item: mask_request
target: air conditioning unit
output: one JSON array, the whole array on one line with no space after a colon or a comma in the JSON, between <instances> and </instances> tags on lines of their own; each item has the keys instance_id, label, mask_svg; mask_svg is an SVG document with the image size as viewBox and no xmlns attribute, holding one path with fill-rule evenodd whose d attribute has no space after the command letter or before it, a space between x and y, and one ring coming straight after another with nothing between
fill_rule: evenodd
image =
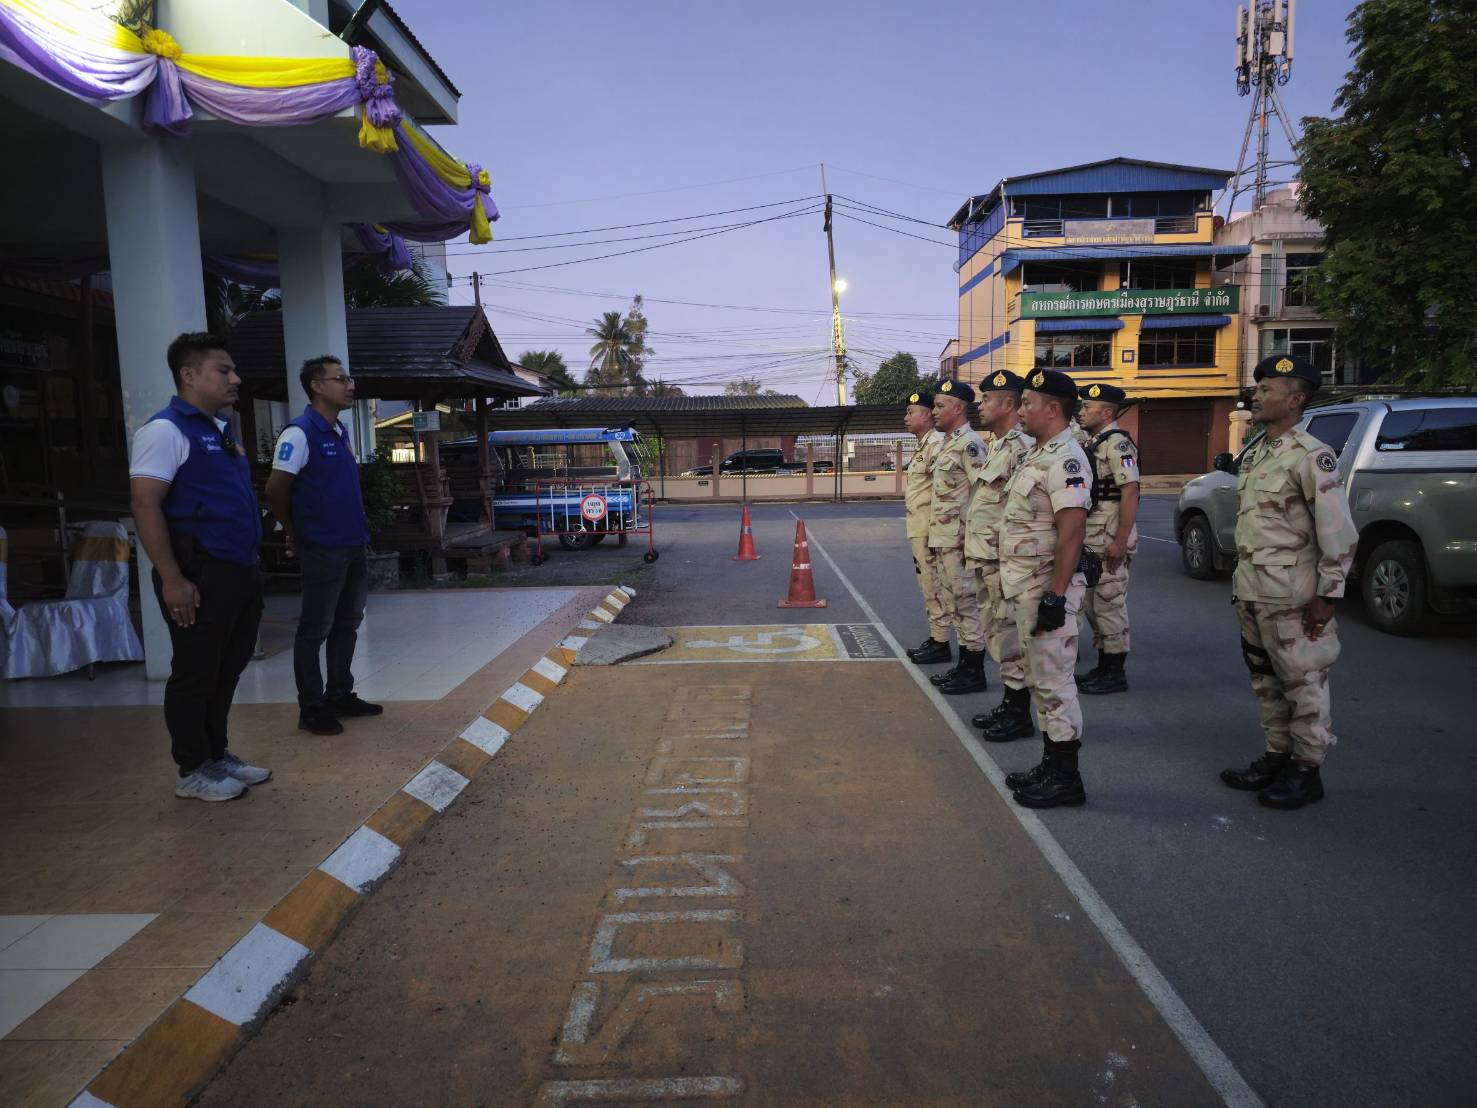
<instances>
[{"instance_id":1,"label":"air conditioning unit","mask_svg":"<svg viewBox=\"0 0 1477 1108\"><path fill-rule=\"evenodd\" d=\"M1256 315L1260 317L1266 317L1271 315L1271 305L1265 303L1261 303L1256 306Z\"/></svg>"}]
</instances>

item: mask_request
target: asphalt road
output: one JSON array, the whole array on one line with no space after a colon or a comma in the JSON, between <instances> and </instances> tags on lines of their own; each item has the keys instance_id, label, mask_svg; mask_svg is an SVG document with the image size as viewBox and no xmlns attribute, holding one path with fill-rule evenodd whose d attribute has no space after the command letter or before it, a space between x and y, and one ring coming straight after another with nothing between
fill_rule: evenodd
<instances>
[{"instance_id":1,"label":"asphalt road","mask_svg":"<svg viewBox=\"0 0 1477 1108\"><path fill-rule=\"evenodd\" d=\"M1171 532L1172 498L1145 498L1130 601L1134 649L1129 662L1130 694L1085 699L1086 735L1081 764L1091 800L1085 808L1045 813L1057 839L1252 1086L1271 1104L1307 1106L1471 1104L1477 1085L1477 1054L1470 1042L1477 1019L1477 821L1477 748L1472 744L1477 637L1470 626L1451 626L1419 641L1393 638L1371 629L1354 599L1339 610L1344 653L1332 676L1338 744L1325 767L1326 801L1298 813L1270 811L1217 781L1220 768L1247 762L1262 749L1257 713L1241 658L1228 581L1198 582L1183 575ZM666 625L857 621L866 617L822 557L813 557L818 594L830 601L825 613L776 610L787 579L794 523L788 506L761 506L752 511L759 563L735 564L736 510L716 507L662 509L657 521L662 559L639 579L641 593L627 620ZM927 633L897 504L798 505L810 531L898 638L910 646ZM989 750L1006 771L1031 765L1040 752L1035 740ZM965 719L999 699L993 676L990 693L950 700Z\"/></svg>"}]
</instances>

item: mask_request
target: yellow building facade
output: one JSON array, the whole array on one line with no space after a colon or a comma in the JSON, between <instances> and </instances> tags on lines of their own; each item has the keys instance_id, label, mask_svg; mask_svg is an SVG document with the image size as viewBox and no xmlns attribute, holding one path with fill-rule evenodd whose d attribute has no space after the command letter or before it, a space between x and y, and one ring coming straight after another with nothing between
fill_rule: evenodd
<instances>
[{"instance_id":1,"label":"yellow building facade","mask_svg":"<svg viewBox=\"0 0 1477 1108\"><path fill-rule=\"evenodd\" d=\"M1246 248L1216 245L1211 197L1228 179L1230 171L1121 159L1004 179L991 192L969 199L949 223L959 234L959 299L958 378L974 384L998 368L1024 375L1039 367L1059 369L1082 381L1112 382L1140 402L1125 422L1138 431L1148 473L1202 472L1225 442L1229 418L1238 394L1240 287L1229 277Z\"/></svg>"}]
</instances>

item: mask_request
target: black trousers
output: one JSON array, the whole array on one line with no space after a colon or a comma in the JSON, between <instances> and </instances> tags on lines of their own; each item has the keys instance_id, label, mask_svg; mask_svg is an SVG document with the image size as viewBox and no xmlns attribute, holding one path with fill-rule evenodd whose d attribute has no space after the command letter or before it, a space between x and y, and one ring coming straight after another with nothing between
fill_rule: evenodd
<instances>
[{"instance_id":1,"label":"black trousers","mask_svg":"<svg viewBox=\"0 0 1477 1108\"><path fill-rule=\"evenodd\" d=\"M156 571L153 576L154 590L169 629L173 648L171 674L165 688L164 710L173 756L182 776L191 773L205 761L222 758L228 748L227 720L238 681L254 652L263 608L263 580L259 568L219 560L197 551L180 563L185 576L195 584L201 596L194 624L183 629L172 620L163 602L162 581Z\"/></svg>"},{"instance_id":2,"label":"black trousers","mask_svg":"<svg viewBox=\"0 0 1477 1108\"><path fill-rule=\"evenodd\" d=\"M366 547L320 547L301 545L298 554L301 571L302 609L294 647L294 672L300 710L309 711L323 708L325 702L348 697L355 689L351 666L367 601L368 575ZM326 640L327 686L318 660Z\"/></svg>"}]
</instances>

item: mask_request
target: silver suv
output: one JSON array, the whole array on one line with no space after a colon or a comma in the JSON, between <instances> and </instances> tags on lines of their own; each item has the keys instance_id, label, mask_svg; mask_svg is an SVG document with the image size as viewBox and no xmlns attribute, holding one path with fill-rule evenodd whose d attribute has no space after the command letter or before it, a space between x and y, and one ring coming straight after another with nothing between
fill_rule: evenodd
<instances>
[{"instance_id":1,"label":"silver suv","mask_svg":"<svg viewBox=\"0 0 1477 1108\"><path fill-rule=\"evenodd\" d=\"M1368 396L1329 403L1310 409L1299 426L1332 448L1339 455L1339 467L1360 536L1353 569L1370 619L1380 630L1403 635L1420 634L1431 612L1447 615L1477 611L1477 396L1451 397ZM1175 527L1186 573L1204 580L1229 570L1236 558L1237 469L1254 437L1238 455L1219 454L1215 471L1187 483L1175 511Z\"/></svg>"}]
</instances>

